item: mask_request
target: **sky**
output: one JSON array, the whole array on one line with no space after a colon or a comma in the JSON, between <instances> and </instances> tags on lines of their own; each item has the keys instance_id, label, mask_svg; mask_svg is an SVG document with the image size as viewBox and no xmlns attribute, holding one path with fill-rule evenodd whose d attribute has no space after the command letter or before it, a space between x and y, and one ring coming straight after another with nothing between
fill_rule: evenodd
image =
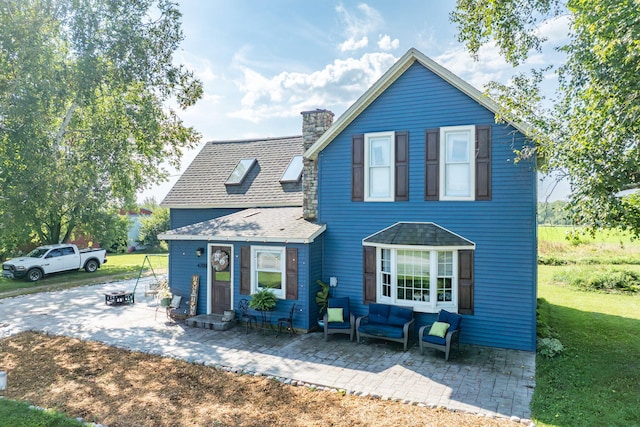
<instances>
[{"instance_id":1,"label":"sky","mask_svg":"<svg viewBox=\"0 0 640 427\"><path fill-rule=\"evenodd\" d=\"M178 113L185 124L193 127L203 136L197 149L185 152L180 170L169 169L171 176L168 182L138 193L139 202L151 196L160 202L205 143L211 141L300 135L302 122L300 112L319 108L331 110L338 117L410 48L416 48L480 90L491 80L506 84L516 71L502 59L496 46L490 43L481 48L478 61L474 61L456 37L456 29L448 17L455 7L455 0L404 0L396 2L382 0L362 2L325 0L310 1L292 0L179 0L185 38L173 61L192 70L204 85L204 96L196 105ZM541 53L535 53L519 70L559 63L563 57L553 49L567 39L568 19L561 17L540 25L538 29L548 39ZM541 182L538 199L565 199L568 191L566 183L554 188L551 182ZM551 96L557 79L550 73L545 84Z\"/></svg>"}]
</instances>

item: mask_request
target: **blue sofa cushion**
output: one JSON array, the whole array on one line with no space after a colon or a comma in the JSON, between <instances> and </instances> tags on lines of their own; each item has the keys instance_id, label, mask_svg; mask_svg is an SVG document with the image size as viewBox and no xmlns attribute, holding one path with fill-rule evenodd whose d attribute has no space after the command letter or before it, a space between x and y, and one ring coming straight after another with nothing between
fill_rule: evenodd
<instances>
[{"instance_id":1,"label":"blue sofa cushion","mask_svg":"<svg viewBox=\"0 0 640 427\"><path fill-rule=\"evenodd\" d=\"M440 345L446 345L446 340L447 339L436 336L426 334L422 337L423 341L432 343Z\"/></svg>"},{"instance_id":2,"label":"blue sofa cushion","mask_svg":"<svg viewBox=\"0 0 640 427\"><path fill-rule=\"evenodd\" d=\"M330 329L350 329L351 325L351 323L349 322L329 322L328 327Z\"/></svg>"},{"instance_id":3,"label":"blue sofa cushion","mask_svg":"<svg viewBox=\"0 0 640 427\"><path fill-rule=\"evenodd\" d=\"M339 298L329 298L328 303L328 308L343 308L343 320L349 321L350 316L349 301L349 297L341 297Z\"/></svg>"},{"instance_id":4,"label":"blue sofa cushion","mask_svg":"<svg viewBox=\"0 0 640 427\"><path fill-rule=\"evenodd\" d=\"M460 328L462 318L459 314L451 313L443 309L439 313L438 318L438 322L450 323L450 331L454 331Z\"/></svg>"},{"instance_id":5,"label":"blue sofa cushion","mask_svg":"<svg viewBox=\"0 0 640 427\"><path fill-rule=\"evenodd\" d=\"M412 320L413 316L413 312L411 309L403 307L391 306L389 310L388 324L395 326L404 326L404 324Z\"/></svg>"},{"instance_id":6,"label":"blue sofa cushion","mask_svg":"<svg viewBox=\"0 0 640 427\"><path fill-rule=\"evenodd\" d=\"M360 326L359 329L359 332L382 337L395 338L403 338L403 330L401 327L388 325L384 324L368 323Z\"/></svg>"},{"instance_id":7,"label":"blue sofa cushion","mask_svg":"<svg viewBox=\"0 0 640 427\"><path fill-rule=\"evenodd\" d=\"M388 324L389 310L390 306L385 304L370 303L369 307L368 320L369 323L385 325Z\"/></svg>"}]
</instances>

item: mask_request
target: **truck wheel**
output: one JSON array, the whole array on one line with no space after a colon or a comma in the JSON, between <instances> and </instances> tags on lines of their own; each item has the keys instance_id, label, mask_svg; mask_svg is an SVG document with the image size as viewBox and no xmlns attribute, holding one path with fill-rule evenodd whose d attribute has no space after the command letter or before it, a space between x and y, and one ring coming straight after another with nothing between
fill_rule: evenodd
<instances>
[{"instance_id":1,"label":"truck wheel","mask_svg":"<svg viewBox=\"0 0 640 427\"><path fill-rule=\"evenodd\" d=\"M27 273L27 280L31 282L35 282L39 280L43 277L43 271L37 268L32 268L34 269L30 269Z\"/></svg>"},{"instance_id":2,"label":"truck wheel","mask_svg":"<svg viewBox=\"0 0 640 427\"><path fill-rule=\"evenodd\" d=\"M85 268L86 272L91 272L89 273L95 272L98 268L98 262L95 260L90 260L88 261L87 261L84 268Z\"/></svg>"}]
</instances>

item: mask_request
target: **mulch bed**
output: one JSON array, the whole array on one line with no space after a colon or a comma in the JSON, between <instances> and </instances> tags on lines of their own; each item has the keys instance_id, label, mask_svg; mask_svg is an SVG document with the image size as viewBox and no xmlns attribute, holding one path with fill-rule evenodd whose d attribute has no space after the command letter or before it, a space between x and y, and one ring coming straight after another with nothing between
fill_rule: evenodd
<instances>
[{"instance_id":1,"label":"mulch bed","mask_svg":"<svg viewBox=\"0 0 640 427\"><path fill-rule=\"evenodd\" d=\"M523 426L509 420L491 418L376 399L283 384L272 379L232 373L213 368L161 357L114 348L98 343L63 337L27 332L0 340L0 370L7 371L7 390L0 391L0 395L11 399L27 401L35 405L58 410L71 417L82 417L85 421L99 423L110 427L209 426Z\"/></svg>"}]
</instances>

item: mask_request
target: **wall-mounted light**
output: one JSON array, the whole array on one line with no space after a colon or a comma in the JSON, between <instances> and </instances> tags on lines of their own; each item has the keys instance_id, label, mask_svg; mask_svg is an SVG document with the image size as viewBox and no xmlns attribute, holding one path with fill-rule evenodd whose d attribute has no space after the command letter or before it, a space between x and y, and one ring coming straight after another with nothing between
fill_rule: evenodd
<instances>
[{"instance_id":1,"label":"wall-mounted light","mask_svg":"<svg viewBox=\"0 0 640 427\"><path fill-rule=\"evenodd\" d=\"M197 247L196 252L197 257L201 257L204 253L204 248L198 248Z\"/></svg>"}]
</instances>

